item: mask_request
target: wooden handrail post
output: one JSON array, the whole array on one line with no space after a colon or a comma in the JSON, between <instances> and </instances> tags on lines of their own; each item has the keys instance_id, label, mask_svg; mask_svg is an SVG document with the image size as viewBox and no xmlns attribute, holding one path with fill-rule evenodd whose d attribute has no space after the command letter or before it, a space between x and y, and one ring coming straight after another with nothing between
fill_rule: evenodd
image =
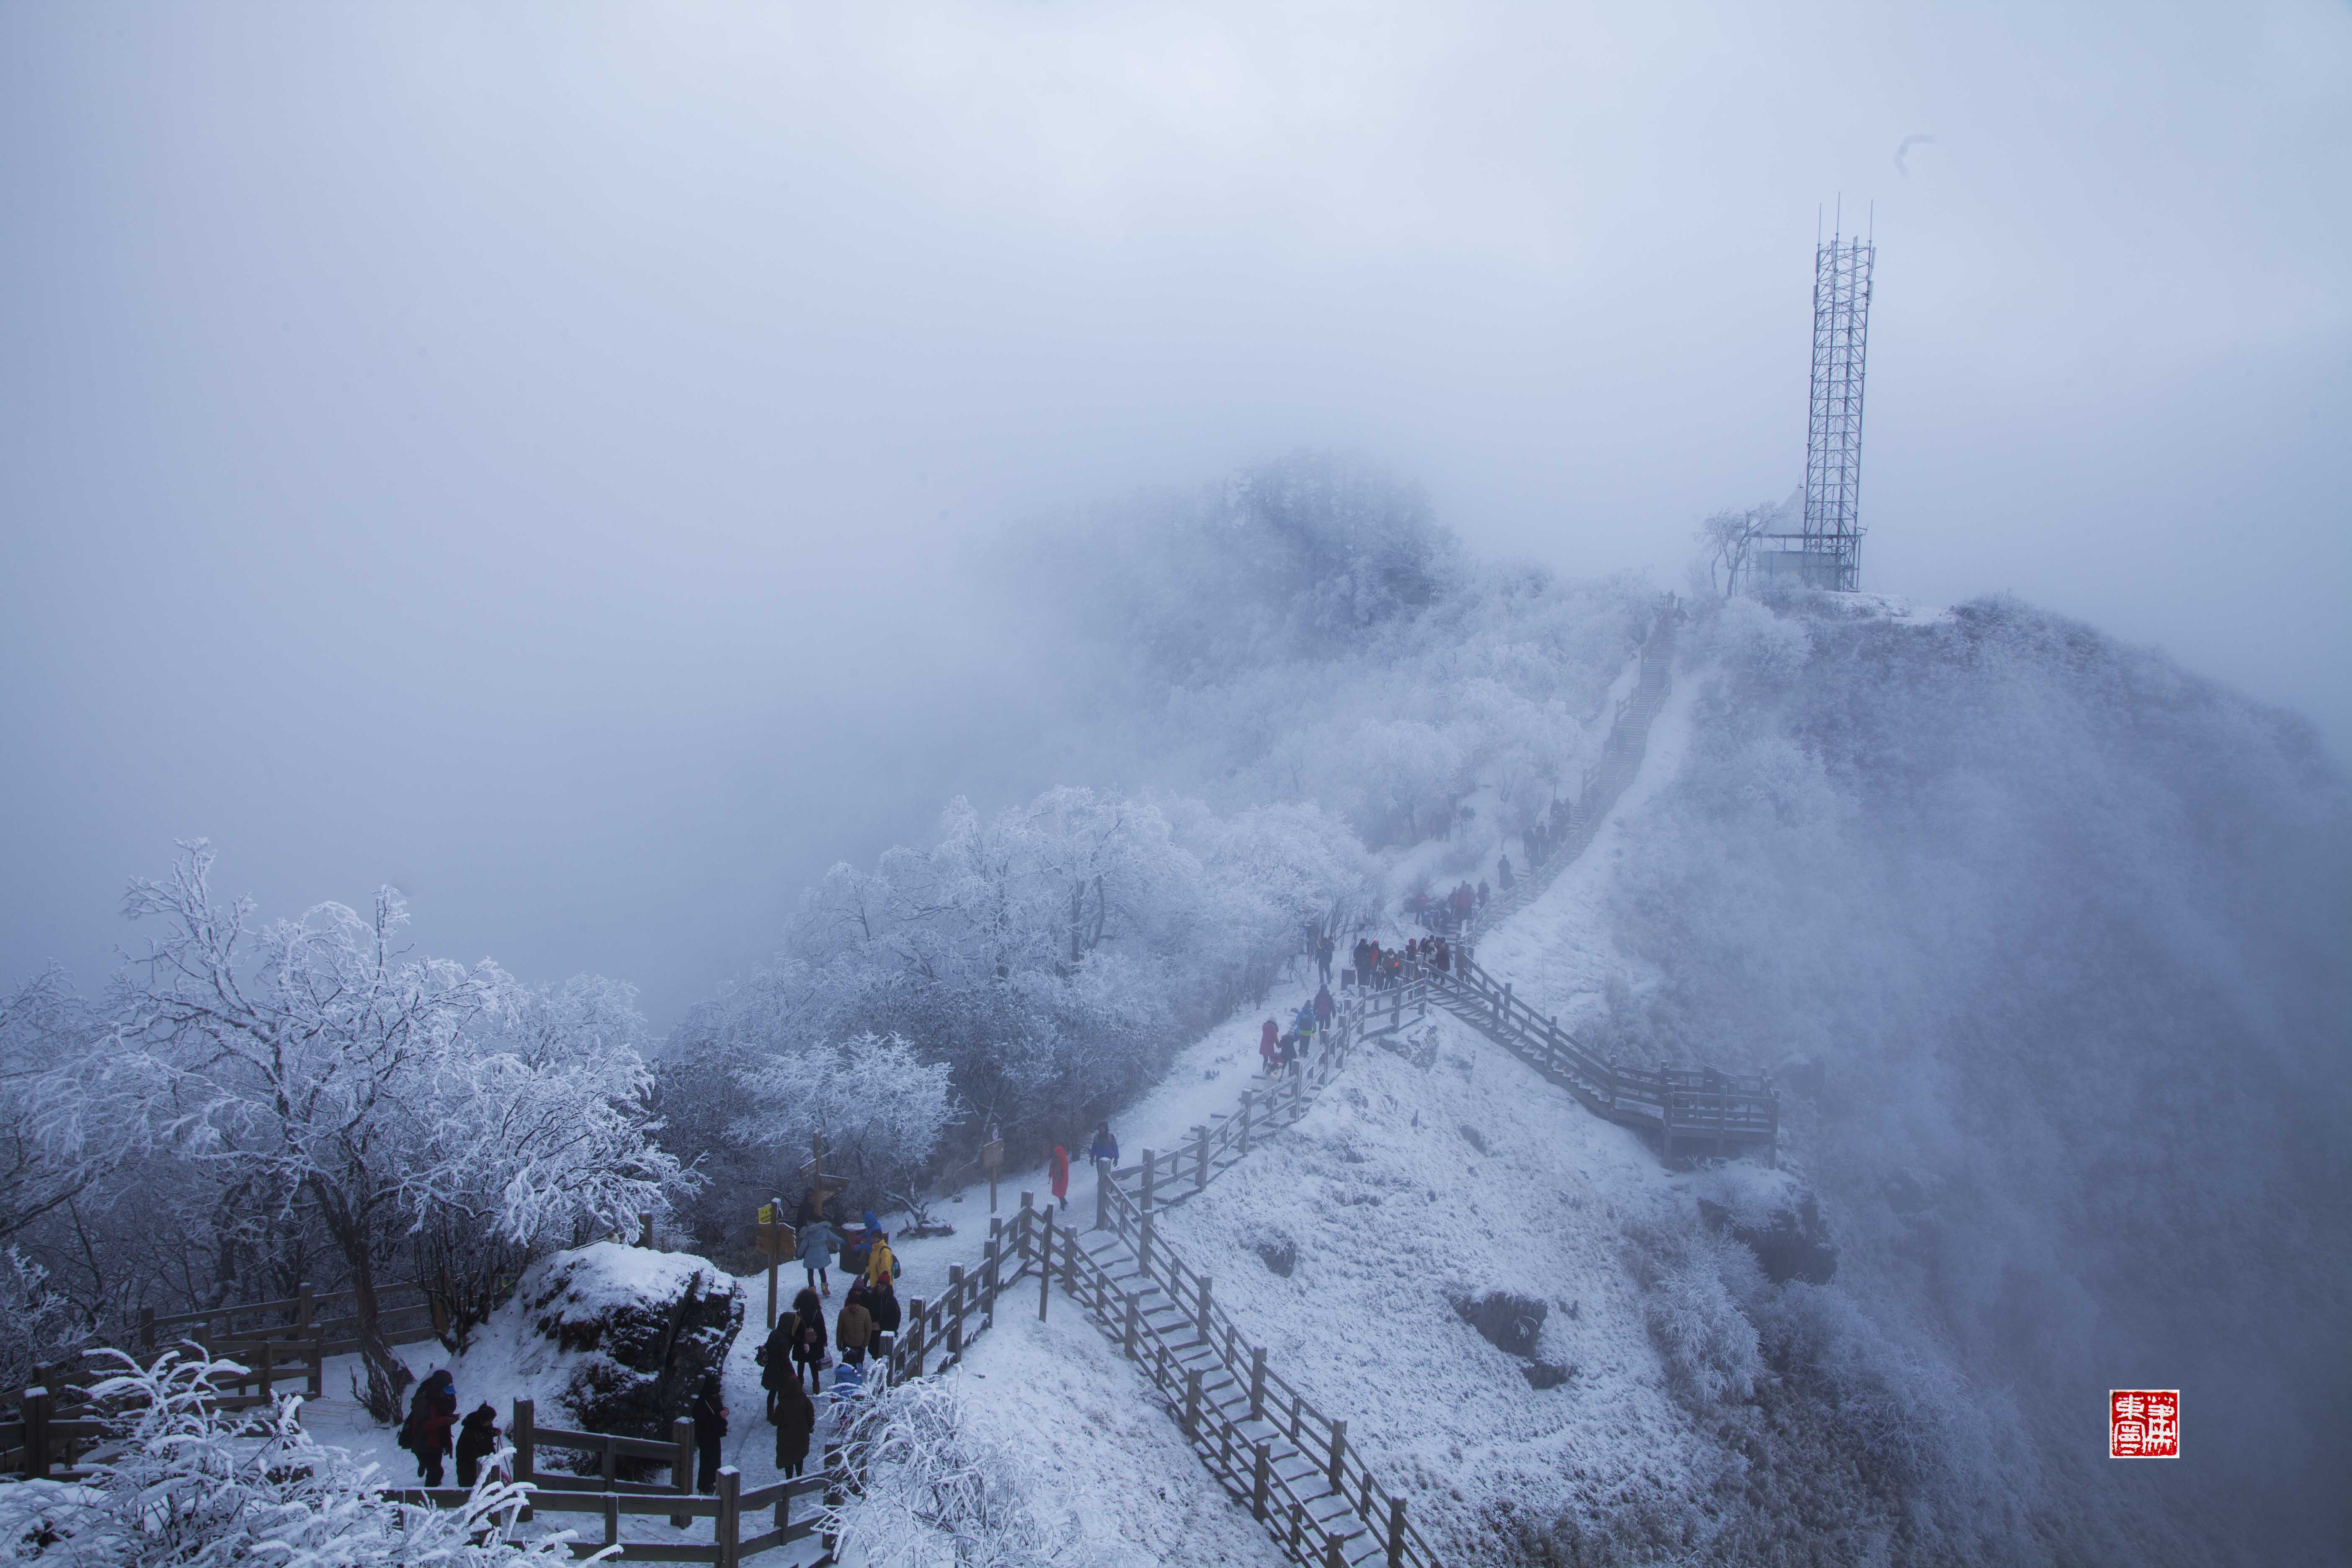
<instances>
[{"instance_id":1,"label":"wooden handrail post","mask_svg":"<svg viewBox=\"0 0 2352 1568\"><path fill-rule=\"evenodd\" d=\"M1209 1127L1204 1123L1196 1128L1196 1147L1197 1151L1195 1185L1196 1192L1204 1189L1209 1175Z\"/></svg>"},{"instance_id":2,"label":"wooden handrail post","mask_svg":"<svg viewBox=\"0 0 2352 1568\"><path fill-rule=\"evenodd\" d=\"M1154 1221L1151 1213L1147 1209L1141 1216L1138 1247L1139 1268L1148 1279L1150 1274L1153 1237Z\"/></svg>"},{"instance_id":3,"label":"wooden handrail post","mask_svg":"<svg viewBox=\"0 0 2352 1568\"><path fill-rule=\"evenodd\" d=\"M1203 1374L1201 1369L1193 1368L1187 1371L1184 1412L1182 1424L1184 1433L1188 1439L1197 1440Z\"/></svg>"},{"instance_id":4,"label":"wooden handrail post","mask_svg":"<svg viewBox=\"0 0 2352 1568\"><path fill-rule=\"evenodd\" d=\"M928 1350L925 1334L926 1321L926 1303L922 1298L911 1298L906 1321L907 1330L905 1352L906 1376L909 1380L921 1378Z\"/></svg>"},{"instance_id":5,"label":"wooden handrail post","mask_svg":"<svg viewBox=\"0 0 2352 1568\"><path fill-rule=\"evenodd\" d=\"M1240 1155L1246 1156L1249 1152L1249 1129L1254 1090L1245 1089L1242 1092L1239 1114L1238 1139L1238 1148Z\"/></svg>"},{"instance_id":6,"label":"wooden handrail post","mask_svg":"<svg viewBox=\"0 0 2352 1568\"><path fill-rule=\"evenodd\" d=\"M1053 1275L1052 1258L1055 1237L1053 1209L1049 1205L1043 1212L1040 1249L1040 1283L1038 1310L1038 1321L1046 1321Z\"/></svg>"},{"instance_id":7,"label":"wooden handrail post","mask_svg":"<svg viewBox=\"0 0 2352 1568\"><path fill-rule=\"evenodd\" d=\"M992 1217L990 1236L984 1247L982 1284L983 1299L983 1328L992 1328L996 1300L1001 1285L1001 1255L1000 1221Z\"/></svg>"},{"instance_id":8,"label":"wooden handrail post","mask_svg":"<svg viewBox=\"0 0 2352 1568\"><path fill-rule=\"evenodd\" d=\"M516 1398L513 1403L509 1436L514 1450L513 1466L515 1482L520 1484L534 1482L535 1477L535 1401L530 1398ZM526 1501L518 1517L527 1522L533 1516L526 1495Z\"/></svg>"},{"instance_id":9,"label":"wooden handrail post","mask_svg":"<svg viewBox=\"0 0 2352 1568\"><path fill-rule=\"evenodd\" d=\"M1110 1229L1112 1225L1110 1202L1113 1179L1104 1161L1092 1161L1097 1176L1096 1217L1094 1226L1097 1231Z\"/></svg>"},{"instance_id":10,"label":"wooden handrail post","mask_svg":"<svg viewBox=\"0 0 2352 1568\"><path fill-rule=\"evenodd\" d=\"M1156 1167L1156 1157L1153 1151L1148 1148L1143 1152L1140 1195L1140 1209L1147 1221L1153 1210Z\"/></svg>"},{"instance_id":11,"label":"wooden handrail post","mask_svg":"<svg viewBox=\"0 0 2352 1568\"><path fill-rule=\"evenodd\" d=\"M1125 1305L1123 1343L1126 1353L1130 1360L1139 1360L1139 1341L1140 1297L1137 1292L1125 1293Z\"/></svg>"},{"instance_id":12,"label":"wooden handrail post","mask_svg":"<svg viewBox=\"0 0 2352 1568\"><path fill-rule=\"evenodd\" d=\"M1329 1489L1335 1494L1341 1494L1342 1489L1345 1447L1346 1420L1336 1418L1330 1421L1331 1436L1327 1469Z\"/></svg>"},{"instance_id":13,"label":"wooden handrail post","mask_svg":"<svg viewBox=\"0 0 2352 1568\"><path fill-rule=\"evenodd\" d=\"M1266 1366L1266 1352L1264 1346L1253 1346L1251 1353L1251 1371L1249 1402L1249 1419L1261 1420L1264 1415L1264 1399Z\"/></svg>"},{"instance_id":14,"label":"wooden handrail post","mask_svg":"<svg viewBox=\"0 0 2352 1568\"><path fill-rule=\"evenodd\" d=\"M740 1562L740 1474L735 1466L724 1466L717 1474L719 1510L715 1522L715 1532L719 1568L739 1568Z\"/></svg>"},{"instance_id":15,"label":"wooden handrail post","mask_svg":"<svg viewBox=\"0 0 2352 1568\"><path fill-rule=\"evenodd\" d=\"M1389 1568L1403 1568L1406 1540L1406 1502L1402 1497L1391 1498L1386 1562Z\"/></svg>"},{"instance_id":16,"label":"wooden handrail post","mask_svg":"<svg viewBox=\"0 0 2352 1568\"><path fill-rule=\"evenodd\" d=\"M952 1320L949 1327L948 1361L950 1364L960 1357L963 1348L966 1309L965 1270L959 1265L950 1265L949 1270Z\"/></svg>"},{"instance_id":17,"label":"wooden handrail post","mask_svg":"<svg viewBox=\"0 0 2352 1568\"><path fill-rule=\"evenodd\" d=\"M24 1428L22 1474L28 1479L41 1479L47 1476L49 1466L49 1422L53 1408L53 1397L46 1386L37 1384L26 1388L21 1398Z\"/></svg>"},{"instance_id":18,"label":"wooden handrail post","mask_svg":"<svg viewBox=\"0 0 2352 1568\"><path fill-rule=\"evenodd\" d=\"M1268 1519L1272 1446L1269 1441L1260 1441L1254 1446L1254 1474L1252 1510L1255 1518L1262 1522Z\"/></svg>"},{"instance_id":19,"label":"wooden handrail post","mask_svg":"<svg viewBox=\"0 0 2352 1568\"><path fill-rule=\"evenodd\" d=\"M1325 1568L1348 1568L1342 1537L1336 1533L1326 1533Z\"/></svg>"},{"instance_id":20,"label":"wooden handrail post","mask_svg":"<svg viewBox=\"0 0 2352 1568\"><path fill-rule=\"evenodd\" d=\"M824 1517L828 1520L837 1518L837 1511L845 1499L839 1443L828 1442L824 1447L823 1456L824 1483ZM835 1559L839 1544L839 1538L832 1530L825 1530L821 1533L822 1561L830 1562Z\"/></svg>"},{"instance_id":21,"label":"wooden handrail post","mask_svg":"<svg viewBox=\"0 0 2352 1568\"><path fill-rule=\"evenodd\" d=\"M1211 1278L1204 1274L1200 1277L1197 1325L1204 1343L1210 1341L1212 1319Z\"/></svg>"},{"instance_id":22,"label":"wooden handrail post","mask_svg":"<svg viewBox=\"0 0 2352 1568\"><path fill-rule=\"evenodd\" d=\"M671 1427L671 1438L674 1449L672 1459L672 1490L681 1496L690 1495L694 1487L697 1453L694 1428L691 1420L682 1417L673 1421ZM674 1528L687 1528L690 1516L673 1513L669 1521Z\"/></svg>"}]
</instances>

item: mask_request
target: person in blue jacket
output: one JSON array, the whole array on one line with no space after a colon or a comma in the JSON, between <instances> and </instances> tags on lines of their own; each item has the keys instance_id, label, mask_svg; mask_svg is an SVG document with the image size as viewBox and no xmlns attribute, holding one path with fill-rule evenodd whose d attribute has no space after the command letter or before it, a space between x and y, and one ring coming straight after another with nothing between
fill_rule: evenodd
<instances>
[{"instance_id":1,"label":"person in blue jacket","mask_svg":"<svg viewBox=\"0 0 2352 1568\"><path fill-rule=\"evenodd\" d=\"M1106 1121L1098 1122L1087 1152L1089 1161L1098 1165L1107 1160L1116 1167L1119 1155L1118 1145Z\"/></svg>"},{"instance_id":2,"label":"person in blue jacket","mask_svg":"<svg viewBox=\"0 0 2352 1568\"><path fill-rule=\"evenodd\" d=\"M814 1218L798 1231L798 1257L806 1270L809 1285L819 1289L823 1295L829 1296L829 1279L827 1275L832 1255L839 1249L840 1244L830 1224L821 1218Z\"/></svg>"}]
</instances>

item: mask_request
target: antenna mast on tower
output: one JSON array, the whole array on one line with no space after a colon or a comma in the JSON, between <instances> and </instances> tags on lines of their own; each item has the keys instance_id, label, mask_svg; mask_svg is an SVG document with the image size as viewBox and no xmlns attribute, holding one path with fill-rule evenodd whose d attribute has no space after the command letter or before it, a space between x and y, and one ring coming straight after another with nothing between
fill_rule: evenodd
<instances>
[{"instance_id":1,"label":"antenna mast on tower","mask_svg":"<svg viewBox=\"0 0 2352 1568\"><path fill-rule=\"evenodd\" d=\"M1859 587L1858 552L1862 532L1858 509L1868 315L1874 260L1874 237L1843 237L1833 224L1827 244L1817 240L1811 392L1801 531L1767 533L1752 561L1759 575L1770 579L1796 579L1811 586L1853 592Z\"/></svg>"}]
</instances>

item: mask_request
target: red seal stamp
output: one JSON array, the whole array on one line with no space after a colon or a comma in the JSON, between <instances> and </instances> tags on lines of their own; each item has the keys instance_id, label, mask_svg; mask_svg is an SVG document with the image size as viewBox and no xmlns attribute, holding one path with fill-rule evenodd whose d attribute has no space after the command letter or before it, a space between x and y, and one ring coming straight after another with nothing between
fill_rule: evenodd
<instances>
[{"instance_id":1,"label":"red seal stamp","mask_svg":"<svg viewBox=\"0 0 2352 1568\"><path fill-rule=\"evenodd\" d=\"M2179 1457L2179 1390L2112 1390L2110 1394L2110 1457L2116 1458Z\"/></svg>"}]
</instances>

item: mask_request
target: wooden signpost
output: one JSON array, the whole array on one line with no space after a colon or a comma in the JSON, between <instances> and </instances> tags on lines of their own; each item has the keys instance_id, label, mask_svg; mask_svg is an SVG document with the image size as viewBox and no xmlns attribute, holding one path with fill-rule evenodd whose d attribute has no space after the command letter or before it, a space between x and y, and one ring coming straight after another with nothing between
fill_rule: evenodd
<instances>
[{"instance_id":1,"label":"wooden signpost","mask_svg":"<svg viewBox=\"0 0 2352 1568\"><path fill-rule=\"evenodd\" d=\"M782 1219L785 1210L782 1199L775 1199L759 1207L757 1247L767 1258L767 1326L772 1331L778 1318L778 1268L782 1261L793 1256L797 1249L796 1228Z\"/></svg>"},{"instance_id":2,"label":"wooden signpost","mask_svg":"<svg viewBox=\"0 0 2352 1568\"><path fill-rule=\"evenodd\" d=\"M980 1151L980 1163L988 1176L990 1187L990 1214L996 1214L998 1200L998 1180L1003 1158L1003 1144L999 1129L992 1124L989 1129L989 1137Z\"/></svg>"}]
</instances>

